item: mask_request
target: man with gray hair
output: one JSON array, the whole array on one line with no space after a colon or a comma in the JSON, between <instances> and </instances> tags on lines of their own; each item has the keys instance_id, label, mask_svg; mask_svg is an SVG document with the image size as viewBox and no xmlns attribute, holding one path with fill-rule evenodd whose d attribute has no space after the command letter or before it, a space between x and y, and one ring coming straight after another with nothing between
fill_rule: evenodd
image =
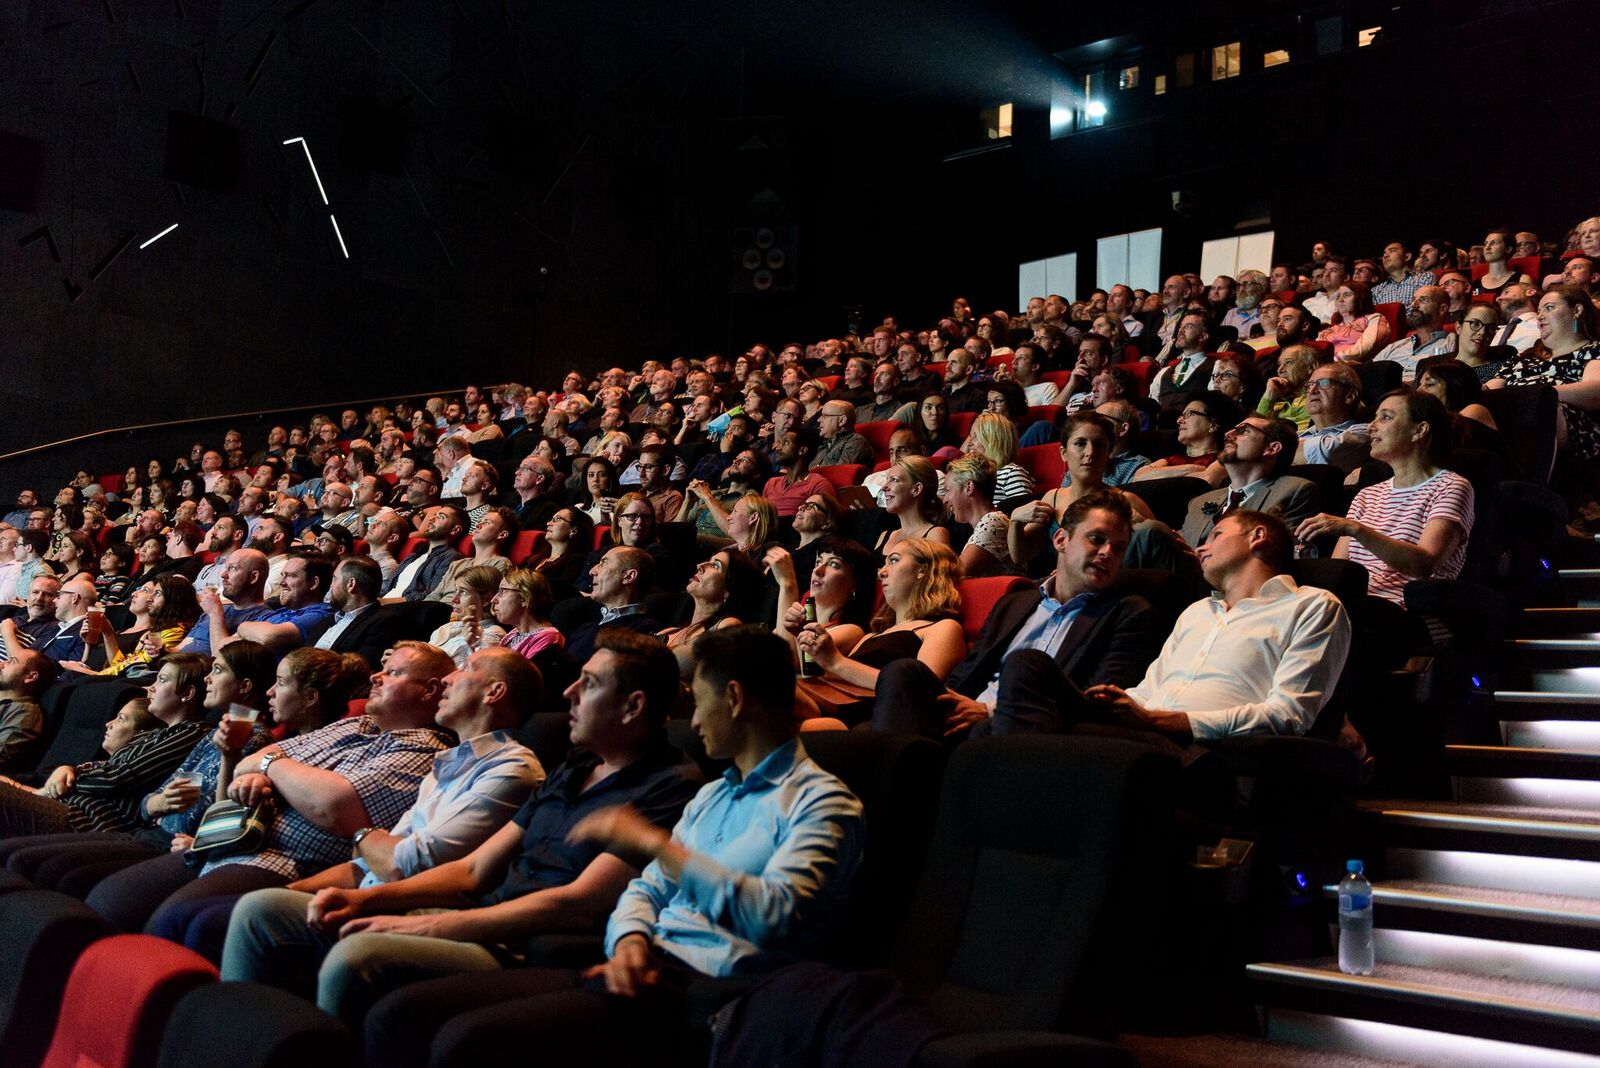
<instances>
[{"instance_id":1,"label":"man with gray hair","mask_svg":"<svg viewBox=\"0 0 1600 1068\"><path fill-rule=\"evenodd\" d=\"M1260 323L1259 303L1267 292L1268 280L1266 275L1259 270L1249 269L1239 273L1234 306L1229 309L1221 321L1221 326L1234 328L1240 341L1249 340L1253 327Z\"/></svg>"},{"instance_id":2,"label":"man with gray hair","mask_svg":"<svg viewBox=\"0 0 1600 1068\"><path fill-rule=\"evenodd\" d=\"M841 400L830 400L823 405L818 416L818 428L822 443L812 461L812 468L847 464L859 464L871 467L875 458L874 450L865 437L854 430L856 408L848 402Z\"/></svg>"}]
</instances>

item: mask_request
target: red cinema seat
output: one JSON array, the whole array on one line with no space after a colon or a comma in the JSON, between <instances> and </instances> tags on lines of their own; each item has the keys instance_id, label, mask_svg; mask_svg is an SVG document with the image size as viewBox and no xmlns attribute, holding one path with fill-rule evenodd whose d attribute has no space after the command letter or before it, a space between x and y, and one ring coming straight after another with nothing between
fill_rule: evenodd
<instances>
[{"instance_id":1,"label":"red cinema seat","mask_svg":"<svg viewBox=\"0 0 1600 1068\"><path fill-rule=\"evenodd\" d=\"M1016 576L992 576L960 580L960 589L962 600L962 625L969 645L977 640L985 622L1000 599L1013 591L1027 588L1029 580Z\"/></svg>"},{"instance_id":2,"label":"red cinema seat","mask_svg":"<svg viewBox=\"0 0 1600 1068\"><path fill-rule=\"evenodd\" d=\"M875 454L885 457L888 453L892 432L906 425L892 419L858 424L855 428L856 432L862 434L873 447Z\"/></svg>"},{"instance_id":3,"label":"red cinema seat","mask_svg":"<svg viewBox=\"0 0 1600 1068\"><path fill-rule=\"evenodd\" d=\"M609 525L596 525L594 529L594 543L593 548L596 552L604 546L609 544Z\"/></svg>"},{"instance_id":4,"label":"red cinema seat","mask_svg":"<svg viewBox=\"0 0 1600 1068\"><path fill-rule=\"evenodd\" d=\"M1059 389L1066 386L1071 377L1072 371L1050 371L1040 375L1040 380L1050 382Z\"/></svg>"},{"instance_id":5,"label":"red cinema seat","mask_svg":"<svg viewBox=\"0 0 1600 1068\"><path fill-rule=\"evenodd\" d=\"M940 362L925 364L924 370L938 379L943 380L946 365L945 361Z\"/></svg>"},{"instance_id":6,"label":"red cinema seat","mask_svg":"<svg viewBox=\"0 0 1600 1068\"><path fill-rule=\"evenodd\" d=\"M812 468L812 472L825 478L837 489L860 485L867 473L867 466L859 464L841 464Z\"/></svg>"},{"instance_id":7,"label":"red cinema seat","mask_svg":"<svg viewBox=\"0 0 1600 1068\"><path fill-rule=\"evenodd\" d=\"M1127 362L1116 365L1132 376L1135 382L1138 397L1148 396L1149 383L1156 370L1156 365L1154 361L1141 361Z\"/></svg>"},{"instance_id":8,"label":"red cinema seat","mask_svg":"<svg viewBox=\"0 0 1600 1068\"><path fill-rule=\"evenodd\" d=\"M957 412L950 415L949 424L952 431L956 436L964 440L970 432L978 413L970 412Z\"/></svg>"},{"instance_id":9,"label":"red cinema seat","mask_svg":"<svg viewBox=\"0 0 1600 1068\"><path fill-rule=\"evenodd\" d=\"M40 1068L153 1068L165 1024L178 1000L189 991L218 979L217 969L200 955L170 941L144 935L117 935L92 944L74 966L63 999L52 1042Z\"/></svg>"},{"instance_id":10,"label":"red cinema seat","mask_svg":"<svg viewBox=\"0 0 1600 1068\"><path fill-rule=\"evenodd\" d=\"M471 534L464 534L455 548L464 556L470 557L475 554Z\"/></svg>"},{"instance_id":11,"label":"red cinema seat","mask_svg":"<svg viewBox=\"0 0 1600 1068\"><path fill-rule=\"evenodd\" d=\"M815 380L822 384L831 394L838 386L841 380L841 376L837 375L829 375L827 376L820 376Z\"/></svg>"},{"instance_id":12,"label":"red cinema seat","mask_svg":"<svg viewBox=\"0 0 1600 1068\"><path fill-rule=\"evenodd\" d=\"M120 494L125 484L125 473L111 474L102 476L98 479L98 483L106 494Z\"/></svg>"},{"instance_id":13,"label":"red cinema seat","mask_svg":"<svg viewBox=\"0 0 1600 1068\"><path fill-rule=\"evenodd\" d=\"M1405 333L1404 324L1406 306L1399 302L1388 302L1375 305L1375 310L1388 321L1389 329L1388 337L1392 340L1400 337Z\"/></svg>"},{"instance_id":14,"label":"red cinema seat","mask_svg":"<svg viewBox=\"0 0 1600 1068\"><path fill-rule=\"evenodd\" d=\"M356 698L350 700L347 704L347 709L343 718L357 718L364 714L368 699L366 698Z\"/></svg>"},{"instance_id":15,"label":"red cinema seat","mask_svg":"<svg viewBox=\"0 0 1600 1068\"><path fill-rule=\"evenodd\" d=\"M1012 366L1014 357L1012 354L997 356L991 356L986 362L986 367L992 369L1003 366L1009 368Z\"/></svg>"},{"instance_id":16,"label":"red cinema seat","mask_svg":"<svg viewBox=\"0 0 1600 1068\"><path fill-rule=\"evenodd\" d=\"M1027 470L1034 479L1036 487L1039 492L1060 486L1065 469L1059 444L1046 444L1021 448L1018 452L1017 462Z\"/></svg>"},{"instance_id":17,"label":"red cinema seat","mask_svg":"<svg viewBox=\"0 0 1600 1068\"><path fill-rule=\"evenodd\" d=\"M539 552L544 536L543 531L520 531L512 544L508 556L512 563L519 566L525 561Z\"/></svg>"},{"instance_id":18,"label":"red cinema seat","mask_svg":"<svg viewBox=\"0 0 1600 1068\"><path fill-rule=\"evenodd\" d=\"M1020 429L1041 421L1055 423L1064 411L1063 407L1056 405L1037 405L1028 407L1027 418Z\"/></svg>"},{"instance_id":19,"label":"red cinema seat","mask_svg":"<svg viewBox=\"0 0 1600 1068\"><path fill-rule=\"evenodd\" d=\"M409 536L401 548L397 561L403 563L408 560L419 547L427 546L426 539L417 533Z\"/></svg>"}]
</instances>

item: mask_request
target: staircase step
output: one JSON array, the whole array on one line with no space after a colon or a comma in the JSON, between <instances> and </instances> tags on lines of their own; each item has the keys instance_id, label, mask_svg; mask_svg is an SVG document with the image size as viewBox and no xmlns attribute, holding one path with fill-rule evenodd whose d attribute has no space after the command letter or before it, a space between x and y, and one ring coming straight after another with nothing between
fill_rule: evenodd
<instances>
[{"instance_id":1,"label":"staircase step","mask_svg":"<svg viewBox=\"0 0 1600 1068\"><path fill-rule=\"evenodd\" d=\"M1551 693L1600 694L1600 667L1579 665L1566 667L1554 666L1525 668L1526 685L1516 688L1536 692ZM1591 663L1600 664L1600 658Z\"/></svg>"},{"instance_id":2,"label":"staircase step","mask_svg":"<svg viewBox=\"0 0 1600 1068\"><path fill-rule=\"evenodd\" d=\"M1283 1042L1228 1035L1159 1036L1121 1035L1115 1044L1135 1055L1142 1068L1233 1068L1255 1065L1277 1068L1412 1068L1423 1062L1351 1054L1320 1049L1311 1049Z\"/></svg>"},{"instance_id":3,"label":"staircase step","mask_svg":"<svg viewBox=\"0 0 1600 1068\"><path fill-rule=\"evenodd\" d=\"M1512 778L1529 777L1600 781L1600 751L1558 748L1466 745L1446 745L1446 753L1450 770L1454 775Z\"/></svg>"},{"instance_id":4,"label":"staircase step","mask_svg":"<svg viewBox=\"0 0 1600 1068\"><path fill-rule=\"evenodd\" d=\"M1560 894L1538 893L1419 880L1399 879L1374 883L1374 918L1378 926L1477 937L1490 930L1498 940L1561 946L1584 950L1600 950L1600 899ZM1331 898L1337 899L1337 885L1328 885L1323 891Z\"/></svg>"},{"instance_id":5,"label":"staircase step","mask_svg":"<svg viewBox=\"0 0 1600 1068\"><path fill-rule=\"evenodd\" d=\"M1505 647L1514 665L1527 669L1554 667L1584 667L1600 663L1600 637L1537 637L1508 639Z\"/></svg>"},{"instance_id":6,"label":"staircase step","mask_svg":"<svg viewBox=\"0 0 1600 1068\"><path fill-rule=\"evenodd\" d=\"M1358 809L1375 821L1386 844L1391 846L1504 854L1519 854L1600 862L1600 813L1579 809L1442 801L1367 801L1358 802Z\"/></svg>"},{"instance_id":7,"label":"staircase step","mask_svg":"<svg viewBox=\"0 0 1600 1068\"><path fill-rule=\"evenodd\" d=\"M1586 606L1582 607L1525 608L1517 618L1515 625L1518 637L1536 637L1589 634L1600 634L1600 608Z\"/></svg>"},{"instance_id":8,"label":"staircase step","mask_svg":"<svg viewBox=\"0 0 1600 1068\"><path fill-rule=\"evenodd\" d=\"M1583 720L1600 721L1600 693L1568 691L1548 692L1525 690L1510 691L1500 690L1494 695L1496 714L1503 720Z\"/></svg>"},{"instance_id":9,"label":"staircase step","mask_svg":"<svg viewBox=\"0 0 1600 1068\"><path fill-rule=\"evenodd\" d=\"M1523 856L1510 863L1504 854L1453 850L1438 850L1392 847L1384 851L1377 872L1383 882L1442 885L1498 891L1516 894L1557 895L1564 897L1600 900L1600 863L1548 857Z\"/></svg>"},{"instance_id":10,"label":"staircase step","mask_svg":"<svg viewBox=\"0 0 1600 1068\"><path fill-rule=\"evenodd\" d=\"M1600 1057L1545 1047L1522 1045L1514 1041L1488 1039L1365 1020L1340 1018L1317 1013L1275 1008L1267 1016L1267 1036L1270 1041L1310 1049L1324 1058L1311 1064L1333 1068L1380 1063L1400 1063L1457 1068L1600 1068ZM1248 1066L1275 1066L1281 1062L1271 1059L1248 1059L1248 1050L1239 1051L1245 1055L1236 1060L1211 1062L1218 1068L1244 1068Z\"/></svg>"},{"instance_id":11,"label":"staircase step","mask_svg":"<svg viewBox=\"0 0 1600 1068\"><path fill-rule=\"evenodd\" d=\"M1371 977L1341 974L1333 957L1300 961L1247 965L1247 979L1257 1002L1268 1006L1376 1021L1487 1038L1515 1038L1518 1042L1584 1052L1600 1049L1600 990L1487 975L1436 967L1380 961Z\"/></svg>"}]
</instances>

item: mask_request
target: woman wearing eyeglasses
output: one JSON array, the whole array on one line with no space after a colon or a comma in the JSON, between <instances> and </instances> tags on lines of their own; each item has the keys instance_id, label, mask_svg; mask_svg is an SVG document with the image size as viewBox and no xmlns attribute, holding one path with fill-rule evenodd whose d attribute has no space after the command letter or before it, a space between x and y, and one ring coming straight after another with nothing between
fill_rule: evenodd
<instances>
[{"instance_id":1,"label":"woman wearing eyeglasses","mask_svg":"<svg viewBox=\"0 0 1600 1068\"><path fill-rule=\"evenodd\" d=\"M666 549L658 540L656 512L649 499L639 492L628 492L616 501L606 543L588 555L581 573L574 583L574 588L583 593L590 592L592 580L590 573L610 548L621 545L642 549L650 554L656 563L658 574L670 573L670 559Z\"/></svg>"},{"instance_id":2,"label":"woman wearing eyeglasses","mask_svg":"<svg viewBox=\"0 0 1600 1068\"><path fill-rule=\"evenodd\" d=\"M1498 305L1484 302L1474 302L1467 310L1457 327L1455 359L1473 371L1480 385L1485 384L1498 375L1506 361L1517 356L1517 350L1509 345L1495 346L1491 343L1505 319Z\"/></svg>"},{"instance_id":3,"label":"woman wearing eyeglasses","mask_svg":"<svg viewBox=\"0 0 1600 1068\"><path fill-rule=\"evenodd\" d=\"M1195 477L1204 479L1214 486L1223 484L1227 477L1226 472L1216 461L1222 446L1224 434L1243 419L1244 413L1240 405L1221 393L1208 391L1190 399L1178 416L1177 433L1179 451L1146 465L1134 473L1133 481L1178 477Z\"/></svg>"},{"instance_id":4,"label":"woman wearing eyeglasses","mask_svg":"<svg viewBox=\"0 0 1600 1068\"><path fill-rule=\"evenodd\" d=\"M1376 312L1368 287L1360 282L1348 281L1339 286L1332 295L1335 310L1331 318L1331 324L1319 333L1318 340L1332 342L1334 349L1334 358L1342 362L1358 363L1370 358L1390 341L1390 330L1387 318Z\"/></svg>"}]
</instances>

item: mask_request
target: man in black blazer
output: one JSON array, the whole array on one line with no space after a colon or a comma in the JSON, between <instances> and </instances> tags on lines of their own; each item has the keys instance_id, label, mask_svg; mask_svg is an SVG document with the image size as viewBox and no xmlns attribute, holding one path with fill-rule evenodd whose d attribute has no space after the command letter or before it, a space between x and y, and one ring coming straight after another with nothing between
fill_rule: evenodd
<instances>
[{"instance_id":1,"label":"man in black blazer","mask_svg":"<svg viewBox=\"0 0 1600 1068\"><path fill-rule=\"evenodd\" d=\"M371 671L378 671L384 652L401 639L416 637L410 624L411 616L405 605L385 605L377 603L382 583L381 569L369 556L343 558L335 572L329 601L336 613L335 620L315 643L316 647L341 653L353 652L365 659Z\"/></svg>"},{"instance_id":2,"label":"man in black blazer","mask_svg":"<svg viewBox=\"0 0 1600 1068\"><path fill-rule=\"evenodd\" d=\"M1001 598L968 655L943 684L917 659L894 661L880 672L872 722L876 729L914 732L937 738L970 730L971 735L1056 732L1079 718L1071 707L1081 689L1118 679L1139 680L1166 638L1157 612L1142 598L1110 591L1132 532L1132 516L1125 498L1117 491L1096 490L1070 504L1054 537L1057 571L1042 584Z\"/></svg>"}]
</instances>

